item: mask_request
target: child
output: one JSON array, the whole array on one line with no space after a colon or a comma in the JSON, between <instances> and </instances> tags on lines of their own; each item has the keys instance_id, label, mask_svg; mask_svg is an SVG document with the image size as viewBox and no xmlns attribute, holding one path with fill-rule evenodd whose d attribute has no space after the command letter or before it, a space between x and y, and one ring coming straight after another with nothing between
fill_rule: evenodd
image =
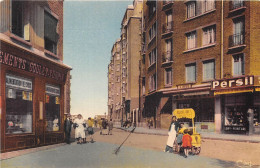
<instances>
[{"instance_id":1,"label":"child","mask_svg":"<svg viewBox=\"0 0 260 168\"><path fill-rule=\"evenodd\" d=\"M177 139L177 144L178 144L177 148L177 152L180 152L180 149L182 144L182 140L184 132L184 130L187 128L184 127L184 123L180 123L180 128L178 132Z\"/></svg>"},{"instance_id":2,"label":"child","mask_svg":"<svg viewBox=\"0 0 260 168\"><path fill-rule=\"evenodd\" d=\"M185 153L184 157L187 158L189 151L190 148L191 150L192 144L191 146L192 140L192 139L190 135L192 133L188 134L190 132L188 131L190 130L186 129L185 128L184 133L182 140L182 146L184 150L184 155Z\"/></svg>"}]
</instances>

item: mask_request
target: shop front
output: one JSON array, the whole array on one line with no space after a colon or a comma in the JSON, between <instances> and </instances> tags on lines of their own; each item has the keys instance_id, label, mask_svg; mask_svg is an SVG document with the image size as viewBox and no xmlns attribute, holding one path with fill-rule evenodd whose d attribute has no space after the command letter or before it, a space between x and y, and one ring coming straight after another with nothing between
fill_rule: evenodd
<instances>
[{"instance_id":1,"label":"shop front","mask_svg":"<svg viewBox=\"0 0 260 168\"><path fill-rule=\"evenodd\" d=\"M182 109L191 108L195 111L196 115L196 117L194 118L196 130L199 132L213 132L215 131L214 114L214 98L213 94L210 89L210 84L198 85L194 86L190 84L181 84L183 85L178 85L177 88L173 89L166 89L162 90L163 95L171 95L171 98L168 100L171 100L171 106L172 106L170 115L171 113L172 115L172 111L176 109ZM180 119L180 122L184 122L186 127L192 126L191 125L190 120L182 119ZM167 104L166 102L165 107Z\"/></svg>"},{"instance_id":2,"label":"shop front","mask_svg":"<svg viewBox=\"0 0 260 168\"><path fill-rule=\"evenodd\" d=\"M47 58L45 58L32 52L1 41L0 57L1 69L1 94L0 98L1 126L1 152L5 152L15 150L33 147L63 142L64 138L63 128L64 112L64 89L67 73L70 69L70 67Z\"/></svg>"},{"instance_id":3,"label":"shop front","mask_svg":"<svg viewBox=\"0 0 260 168\"><path fill-rule=\"evenodd\" d=\"M260 102L260 95L258 89L257 82L258 78L254 76L246 76L242 77L227 79L223 80L213 81L212 85L212 89L216 98L215 100L221 100L217 103L220 107L216 109L220 109L221 117L221 121L218 126L223 133L240 134L260 134L259 120L260 108L259 106Z\"/></svg>"}]
</instances>

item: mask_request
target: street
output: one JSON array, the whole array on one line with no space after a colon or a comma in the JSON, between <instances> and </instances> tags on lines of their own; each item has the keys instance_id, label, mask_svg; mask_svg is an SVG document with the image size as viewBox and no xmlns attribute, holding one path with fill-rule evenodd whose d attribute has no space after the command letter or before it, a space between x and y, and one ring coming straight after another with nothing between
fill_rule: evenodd
<instances>
[{"instance_id":1,"label":"street","mask_svg":"<svg viewBox=\"0 0 260 168\"><path fill-rule=\"evenodd\" d=\"M165 136L138 134L132 134L122 147L117 155L114 154L116 148L122 143L129 133L118 129L113 129L113 135L99 135L99 130L95 134L95 143L79 144L73 143L70 145L65 145L50 149L36 152L1 161L1 166L9 168L15 167L20 168L81 168L88 167L86 168L119 167L128 167L153 168L161 167L165 168L170 167L179 167L206 168L211 167L215 168L222 167L257 167L247 163L243 162L243 160L231 161L227 161L206 157L207 153L207 148L202 148L202 153L197 156L190 156L186 158L176 154L164 153L163 150L167 137ZM227 155L225 160L228 160Z\"/></svg>"}]
</instances>

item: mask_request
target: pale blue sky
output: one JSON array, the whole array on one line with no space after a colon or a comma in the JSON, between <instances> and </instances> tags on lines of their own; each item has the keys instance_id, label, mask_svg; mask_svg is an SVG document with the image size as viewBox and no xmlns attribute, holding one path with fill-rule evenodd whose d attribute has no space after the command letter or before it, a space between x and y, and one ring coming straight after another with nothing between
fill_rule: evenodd
<instances>
[{"instance_id":1,"label":"pale blue sky","mask_svg":"<svg viewBox=\"0 0 260 168\"><path fill-rule=\"evenodd\" d=\"M65 0L64 5L64 63L74 68L71 72L72 77L71 94L71 114L83 114L84 118L95 115L107 113L107 96L108 91L107 76L108 66L110 59L112 47L116 39L120 37L120 29L123 16L128 5L132 4L132 1L72 1Z\"/></svg>"}]
</instances>

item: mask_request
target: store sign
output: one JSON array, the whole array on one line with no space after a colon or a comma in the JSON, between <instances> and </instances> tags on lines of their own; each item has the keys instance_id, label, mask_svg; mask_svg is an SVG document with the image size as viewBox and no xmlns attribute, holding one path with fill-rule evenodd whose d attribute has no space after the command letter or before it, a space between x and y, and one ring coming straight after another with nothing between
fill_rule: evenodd
<instances>
[{"instance_id":1,"label":"store sign","mask_svg":"<svg viewBox=\"0 0 260 168\"><path fill-rule=\"evenodd\" d=\"M29 80L22 78L10 75L6 75L6 86L13 87L21 89L32 90L32 82L33 81Z\"/></svg>"},{"instance_id":2,"label":"store sign","mask_svg":"<svg viewBox=\"0 0 260 168\"><path fill-rule=\"evenodd\" d=\"M250 86L254 85L254 76L249 76L245 77L236 78L221 80L213 81L212 84L212 90L221 89L234 88L244 86Z\"/></svg>"},{"instance_id":3,"label":"store sign","mask_svg":"<svg viewBox=\"0 0 260 168\"><path fill-rule=\"evenodd\" d=\"M49 94L57 96L60 96L60 88L55 86L50 85L46 85L46 93Z\"/></svg>"},{"instance_id":4,"label":"store sign","mask_svg":"<svg viewBox=\"0 0 260 168\"><path fill-rule=\"evenodd\" d=\"M49 67L45 66L42 65L17 56L12 55L6 52L4 52L0 50L0 63L3 64L16 68L30 72L36 74L46 77L54 79L58 81L65 81L65 74L57 71Z\"/></svg>"}]
</instances>

